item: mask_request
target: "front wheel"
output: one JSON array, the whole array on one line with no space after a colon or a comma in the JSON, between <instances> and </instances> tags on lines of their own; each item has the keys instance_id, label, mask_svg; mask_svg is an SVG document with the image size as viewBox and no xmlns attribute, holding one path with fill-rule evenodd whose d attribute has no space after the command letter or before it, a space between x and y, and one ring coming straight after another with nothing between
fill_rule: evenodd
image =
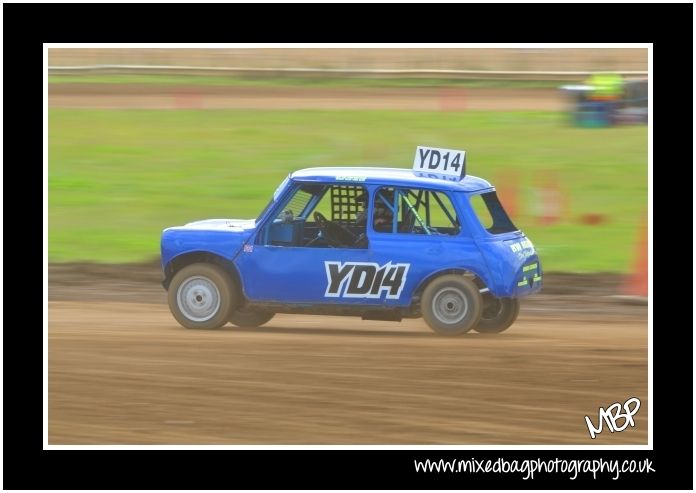
<instances>
[{"instance_id":1,"label":"front wheel","mask_svg":"<svg viewBox=\"0 0 696 493\"><path fill-rule=\"evenodd\" d=\"M241 308L232 312L230 316L229 321L233 324L240 327L258 327L268 322L274 317L275 313L258 310L246 308Z\"/></svg>"},{"instance_id":2,"label":"front wheel","mask_svg":"<svg viewBox=\"0 0 696 493\"><path fill-rule=\"evenodd\" d=\"M425 288L421 300L421 309L424 319L433 331L439 334L451 336L463 334L472 329L478 322L481 316L482 308L482 299L477 286L470 280L460 275L445 275L435 279Z\"/></svg>"},{"instance_id":3,"label":"front wheel","mask_svg":"<svg viewBox=\"0 0 696 493\"><path fill-rule=\"evenodd\" d=\"M196 263L184 267L174 275L168 290L168 301L171 312L177 321L187 329L218 329L227 323L231 312L238 302L238 296L232 280L228 274L218 266L207 263Z\"/></svg>"},{"instance_id":4,"label":"front wheel","mask_svg":"<svg viewBox=\"0 0 696 493\"><path fill-rule=\"evenodd\" d=\"M473 329L480 333L499 333L510 327L515 321L519 313L520 305L518 298L498 298L488 295L484 300L484 307L480 321Z\"/></svg>"}]
</instances>

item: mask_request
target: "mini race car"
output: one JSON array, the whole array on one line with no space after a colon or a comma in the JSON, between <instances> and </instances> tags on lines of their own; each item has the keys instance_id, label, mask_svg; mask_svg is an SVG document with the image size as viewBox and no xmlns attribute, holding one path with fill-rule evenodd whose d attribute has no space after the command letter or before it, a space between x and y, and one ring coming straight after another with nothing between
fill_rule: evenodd
<instances>
[{"instance_id":1,"label":"mini race car","mask_svg":"<svg viewBox=\"0 0 696 493\"><path fill-rule=\"evenodd\" d=\"M413 169L355 167L311 168L293 172L282 182L256 220L216 219L198 221L164 230L161 239L161 257L170 310L180 325L192 329L217 329L228 322L241 327L257 327L267 322L277 313L290 313L359 316L367 320L399 321L403 318L423 317L432 330L442 335L459 335L472 329L484 333L499 333L511 326L519 314L519 299L542 289L542 268L532 242L510 220L489 181L465 174L466 152L418 146Z\"/></svg>"}]
</instances>

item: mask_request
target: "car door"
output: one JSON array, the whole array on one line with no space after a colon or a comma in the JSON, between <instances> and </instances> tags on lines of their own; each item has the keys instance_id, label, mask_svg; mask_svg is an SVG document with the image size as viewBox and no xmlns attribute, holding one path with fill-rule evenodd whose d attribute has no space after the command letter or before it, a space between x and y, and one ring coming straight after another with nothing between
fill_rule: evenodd
<instances>
[{"instance_id":1,"label":"car door","mask_svg":"<svg viewBox=\"0 0 696 493\"><path fill-rule=\"evenodd\" d=\"M370 252L366 245L359 247L346 247L331 245L321 236L317 222L313 220L313 214L322 210L333 222L345 219L348 224L361 213L360 205L356 206L357 197L366 191L362 186L328 184L299 184L287 200L273 212L244 247L235 261L240 274L245 295L250 301L292 304L359 304L364 303L379 304L379 299L354 296L366 289L372 269L364 266L370 264Z\"/></svg>"},{"instance_id":2,"label":"car door","mask_svg":"<svg viewBox=\"0 0 696 493\"><path fill-rule=\"evenodd\" d=\"M361 303L363 299L341 296L347 285L350 285L350 272L358 265L368 262L369 254L368 249L297 247L254 244L246 248L238 255L237 264L247 298L257 302L271 302L295 304L332 303L343 303L352 304Z\"/></svg>"}]
</instances>

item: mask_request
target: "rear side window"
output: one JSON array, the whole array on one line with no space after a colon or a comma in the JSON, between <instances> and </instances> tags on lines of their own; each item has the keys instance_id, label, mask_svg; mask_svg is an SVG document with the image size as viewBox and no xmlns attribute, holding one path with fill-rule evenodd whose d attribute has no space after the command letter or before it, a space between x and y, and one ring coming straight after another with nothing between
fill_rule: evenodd
<instances>
[{"instance_id":1,"label":"rear side window","mask_svg":"<svg viewBox=\"0 0 696 493\"><path fill-rule=\"evenodd\" d=\"M460 230L459 221L451 201L445 193L423 189L413 189L385 187L378 190L373 203L373 229L378 232L420 234L425 235L457 235Z\"/></svg>"},{"instance_id":2,"label":"rear side window","mask_svg":"<svg viewBox=\"0 0 696 493\"><path fill-rule=\"evenodd\" d=\"M480 222L487 231L492 234L499 234L517 231L517 229L510 219L499 200L495 192L489 192L471 196L470 202Z\"/></svg>"}]
</instances>

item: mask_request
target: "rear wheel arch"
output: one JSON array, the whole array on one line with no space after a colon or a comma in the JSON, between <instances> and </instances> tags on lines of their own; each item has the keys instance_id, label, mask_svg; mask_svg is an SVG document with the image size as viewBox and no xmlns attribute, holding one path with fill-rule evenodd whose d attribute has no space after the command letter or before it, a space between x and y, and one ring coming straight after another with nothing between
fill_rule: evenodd
<instances>
[{"instance_id":1,"label":"rear wheel arch","mask_svg":"<svg viewBox=\"0 0 696 493\"><path fill-rule=\"evenodd\" d=\"M418 300L420 299L426 287L434 280L439 277L452 274L457 275L461 275L470 279L481 289L483 289L487 287L486 283L482 277L475 271L467 268L450 268L437 271L429 275L421 281L413 293L413 299Z\"/></svg>"}]
</instances>

